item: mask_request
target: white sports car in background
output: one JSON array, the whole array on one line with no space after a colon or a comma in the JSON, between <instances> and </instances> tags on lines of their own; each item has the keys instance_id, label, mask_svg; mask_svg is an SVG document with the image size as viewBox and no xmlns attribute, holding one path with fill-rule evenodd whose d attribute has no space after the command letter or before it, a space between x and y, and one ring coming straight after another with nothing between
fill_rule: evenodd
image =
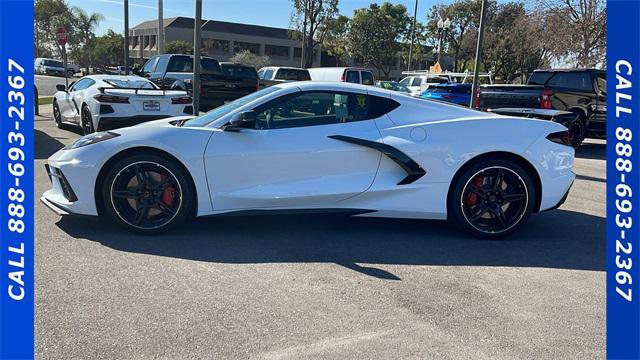
<instances>
[{"instance_id":1,"label":"white sports car in background","mask_svg":"<svg viewBox=\"0 0 640 360\"><path fill-rule=\"evenodd\" d=\"M147 121L188 114L192 114L192 100L185 91L177 90L160 90L153 82L138 76L98 75L86 76L71 84L68 90L62 85L56 85L57 91L54 96L53 105L54 118L58 127L62 127L66 124L78 125L82 128L84 135L92 132L129 126Z\"/></svg>"},{"instance_id":2,"label":"white sports car in background","mask_svg":"<svg viewBox=\"0 0 640 360\"><path fill-rule=\"evenodd\" d=\"M215 109L200 117L181 117L156 121L111 132L100 132L83 137L48 159L47 169L54 186L40 199L58 214L106 215L117 223L139 233L155 233L176 225L195 215L199 216L232 213L247 210L344 210L358 216L433 219L452 219L463 229L478 237L493 238L507 235L521 227L532 213L555 208L564 201L575 176L572 170L574 155L565 126L548 121L493 115L439 102L424 100L374 87L343 83L295 82L272 86Z\"/></svg>"}]
</instances>

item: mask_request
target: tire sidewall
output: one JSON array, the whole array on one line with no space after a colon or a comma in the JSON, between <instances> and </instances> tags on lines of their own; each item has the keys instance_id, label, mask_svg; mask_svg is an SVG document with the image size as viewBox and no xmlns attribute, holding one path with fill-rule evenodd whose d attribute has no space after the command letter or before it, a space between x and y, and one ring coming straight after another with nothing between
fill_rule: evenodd
<instances>
[{"instance_id":1,"label":"tire sidewall","mask_svg":"<svg viewBox=\"0 0 640 360\"><path fill-rule=\"evenodd\" d=\"M83 134L87 135L91 133L95 132L94 126L93 123L93 119L90 111L87 105L86 104L82 106L81 115L81 125ZM89 120L89 124L88 122L89 128L89 132L85 127L85 118L84 113L88 114Z\"/></svg>"},{"instance_id":2,"label":"tire sidewall","mask_svg":"<svg viewBox=\"0 0 640 360\"><path fill-rule=\"evenodd\" d=\"M534 210L537 196L534 184L530 174L524 168L513 161L498 159L484 159L470 166L454 180L452 192L448 202L448 212L451 214L450 219L452 220L467 233L477 238L490 240L504 238L519 230L527 221L529 217ZM527 206L523 215L517 223L507 230L499 233L488 233L480 231L467 222L460 204L464 189L468 181L481 170L491 167L501 167L506 168L516 173L522 179L525 184L528 196L527 202Z\"/></svg>"},{"instance_id":3,"label":"tire sidewall","mask_svg":"<svg viewBox=\"0 0 640 360\"><path fill-rule=\"evenodd\" d=\"M115 163L106 173L105 179L102 183L100 194L105 213L115 223L135 233L146 235L150 235L166 231L194 216L193 212L195 199L195 191L189 177L185 172L182 167L160 156L153 154L138 154L140 155L129 156ZM127 166L137 162L154 162L168 169L176 178L180 185L182 192L182 203L175 217L168 223L159 227L151 229L144 229L130 225L122 219L117 213L113 204L111 194L111 186L118 173Z\"/></svg>"},{"instance_id":4,"label":"tire sidewall","mask_svg":"<svg viewBox=\"0 0 640 360\"><path fill-rule=\"evenodd\" d=\"M53 110L54 120L56 124L57 127L60 128L62 127L62 122L61 115L58 103L57 104L57 100L54 99L53 104ZM57 113L57 117L56 115Z\"/></svg>"}]
</instances>

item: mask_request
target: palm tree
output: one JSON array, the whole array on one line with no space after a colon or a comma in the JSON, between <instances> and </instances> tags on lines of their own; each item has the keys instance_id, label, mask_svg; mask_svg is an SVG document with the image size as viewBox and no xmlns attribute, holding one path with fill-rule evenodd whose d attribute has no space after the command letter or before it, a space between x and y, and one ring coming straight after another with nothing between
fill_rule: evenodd
<instances>
[{"instance_id":1,"label":"palm tree","mask_svg":"<svg viewBox=\"0 0 640 360\"><path fill-rule=\"evenodd\" d=\"M89 48L95 38L94 29L99 23L100 21L104 20L104 16L97 13L93 13L89 14L77 6L71 9L75 24L75 31L74 36L75 40L73 45L71 45L73 50L78 51L82 64L85 68L89 68Z\"/></svg>"}]
</instances>

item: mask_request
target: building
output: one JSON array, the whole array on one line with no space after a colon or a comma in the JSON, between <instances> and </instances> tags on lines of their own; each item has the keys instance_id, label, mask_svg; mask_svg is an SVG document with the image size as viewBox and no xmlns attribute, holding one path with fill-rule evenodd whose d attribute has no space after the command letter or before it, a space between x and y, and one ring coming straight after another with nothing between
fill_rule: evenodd
<instances>
[{"instance_id":1,"label":"building","mask_svg":"<svg viewBox=\"0 0 640 360\"><path fill-rule=\"evenodd\" d=\"M262 26L209 20L202 20L202 53L222 61L227 61L236 53L243 50L247 50L257 55L268 55L275 66L300 66L302 49L300 40L292 38L294 34L292 30ZM157 54L157 20L143 22L130 29L130 58L142 61ZM175 17L163 19L165 43L178 40L193 42L194 19L185 17ZM315 49L313 56L313 66L321 66L321 49Z\"/></svg>"},{"instance_id":2,"label":"building","mask_svg":"<svg viewBox=\"0 0 640 360\"><path fill-rule=\"evenodd\" d=\"M236 53L243 50L248 50L257 55L265 55L270 57L273 66L288 66L299 67L301 63L301 42L295 30L211 20L202 20L202 42L201 46L203 55L209 56L221 61L228 61ZM130 57L137 62L143 62L147 59L157 54L157 37L158 23L156 19L140 23L129 30ZM180 40L193 43L194 33L193 34L194 19L186 17L172 17L163 20L165 43L172 41ZM336 66L336 60L319 46L313 52L313 66ZM402 78L401 72L407 68L399 54L394 61L390 78L396 79ZM434 63L433 59L425 57L421 61L420 68L426 68Z\"/></svg>"}]
</instances>

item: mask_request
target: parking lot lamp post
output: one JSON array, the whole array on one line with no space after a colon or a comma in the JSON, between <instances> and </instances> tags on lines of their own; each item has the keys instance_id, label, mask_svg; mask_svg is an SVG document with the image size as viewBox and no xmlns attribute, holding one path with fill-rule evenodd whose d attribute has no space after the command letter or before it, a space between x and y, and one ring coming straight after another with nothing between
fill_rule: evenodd
<instances>
[{"instance_id":1,"label":"parking lot lamp post","mask_svg":"<svg viewBox=\"0 0 640 360\"><path fill-rule=\"evenodd\" d=\"M478 89L479 73L480 69L480 65L482 57L482 47L484 28L485 17L486 17L487 0L482 0L480 19L478 33L477 48L476 52L474 68L474 72L471 96L472 100L470 102L469 107L472 108L474 107L474 103L475 95Z\"/></svg>"},{"instance_id":2,"label":"parking lot lamp post","mask_svg":"<svg viewBox=\"0 0 640 360\"><path fill-rule=\"evenodd\" d=\"M163 14L163 0L158 0L158 28L157 43L157 47L158 55L163 54L164 52L164 37Z\"/></svg>"},{"instance_id":3,"label":"parking lot lamp post","mask_svg":"<svg viewBox=\"0 0 640 360\"><path fill-rule=\"evenodd\" d=\"M195 5L194 34L194 45L193 68L192 95L193 93L193 113L195 116L199 116L200 93L200 76L201 64L200 60L201 50L201 28L202 6L202 0L196 0Z\"/></svg>"},{"instance_id":4,"label":"parking lot lamp post","mask_svg":"<svg viewBox=\"0 0 640 360\"><path fill-rule=\"evenodd\" d=\"M444 39L451 24L451 22L449 18L445 19L447 20L440 19L437 23L439 38L438 52L437 63L440 63L442 48Z\"/></svg>"},{"instance_id":5,"label":"parking lot lamp post","mask_svg":"<svg viewBox=\"0 0 640 360\"><path fill-rule=\"evenodd\" d=\"M128 61L129 63L129 15L128 11L129 7L129 3L128 0L124 0L124 69L125 75L129 75L129 66Z\"/></svg>"},{"instance_id":6,"label":"parking lot lamp post","mask_svg":"<svg viewBox=\"0 0 640 360\"><path fill-rule=\"evenodd\" d=\"M304 0L303 3L304 3L303 8L304 13L302 41L301 54L301 63L300 67L305 69L305 50L306 40L307 18L307 5L308 1Z\"/></svg>"},{"instance_id":7,"label":"parking lot lamp post","mask_svg":"<svg viewBox=\"0 0 640 360\"><path fill-rule=\"evenodd\" d=\"M414 16L413 19L411 30L411 39L409 52L407 68L407 71L410 71L411 69L413 51L415 36L416 19L417 15L418 0L415 0Z\"/></svg>"}]
</instances>

